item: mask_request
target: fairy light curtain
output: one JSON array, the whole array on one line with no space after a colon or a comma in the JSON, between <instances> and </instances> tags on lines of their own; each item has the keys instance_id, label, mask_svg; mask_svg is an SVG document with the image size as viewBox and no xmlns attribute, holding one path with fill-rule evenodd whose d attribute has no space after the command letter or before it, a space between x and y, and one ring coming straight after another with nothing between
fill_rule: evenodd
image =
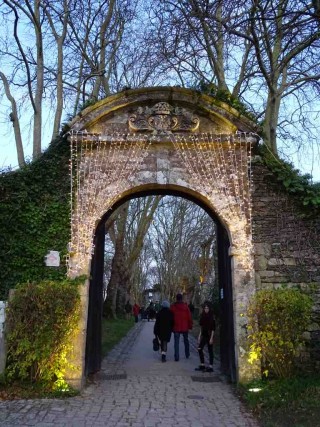
<instances>
[{"instance_id":1,"label":"fairy light curtain","mask_svg":"<svg viewBox=\"0 0 320 427\"><path fill-rule=\"evenodd\" d=\"M252 190L252 171L251 167L252 157L252 144L257 139L255 134L238 132L234 134L222 135L207 133L188 135L173 135L172 142L176 149L187 166L195 185L200 189L201 193L206 195L213 205L217 213L228 223L229 229L234 238L233 244L233 255L241 253L242 268L251 274L253 270L252 214L251 194Z\"/></svg>"},{"instance_id":2,"label":"fairy light curtain","mask_svg":"<svg viewBox=\"0 0 320 427\"><path fill-rule=\"evenodd\" d=\"M127 184L129 178L136 171L146 155L150 142L146 136L125 134L114 134L104 138L102 135L83 132L77 132L71 131L70 140L71 153L70 158L71 192L71 240L69 246L68 270L71 276L78 275L88 265L93 253L93 240L96 222L115 202L120 196Z\"/></svg>"},{"instance_id":3,"label":"fairy light curtain","mask_svg":"<svg viewBox=\"0 0 320 427\"><path fill-rule=\"evenodd\" d=\"M190 136L182 135L172 135L172 143L179 153L184 162L188 167L193 179L208 196L210 199L214 198L216 208L220 211L224 211L224 217L230 220L237 218L241 218L246 224L247 232L251 234L251 220L252 216L251 197L251 177L252 143L255 135L238 132L236 134L224 135L218 135L210 133L195 134Z\"/></svg>"},{"instance_id":4,"label":"fairy light curtain","mask_svg":"<svg viewBox=\"0 0 320 427\"><path fill-rule=\"evenodd\" d=\"M69 250L69 275L79 275L89 264L93 251L93 240L96 223L101 217L115 202L128 187L128 181L139 169L152 143L156 143L160 137L148 134L125 134L103 135L72 131L70 135L71 147L70 176L71 174L71 238ZM213 202L215 207L229 223L236 222L245 229L245 249L248 255L251 250L251 161L251 143L254 139L251 134L237 133L233 135L218 135L209 133L187 134L170 133L166 135L174 146L192 179L193 183Z\"/></svg>"}]
</instances>

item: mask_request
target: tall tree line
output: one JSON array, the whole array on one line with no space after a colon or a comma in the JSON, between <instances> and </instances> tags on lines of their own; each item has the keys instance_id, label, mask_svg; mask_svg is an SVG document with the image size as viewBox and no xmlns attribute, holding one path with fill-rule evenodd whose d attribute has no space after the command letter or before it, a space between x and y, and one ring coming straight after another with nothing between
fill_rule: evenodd
<instances>
[{"instance_id":1,"label":"tall tree line","mask_svg":"<svg viewBox=\"0 0 320 427\"><path fill-rule=\"evenodd\" d=\"M106 225L107 236L105 251L105 265L106 295L104 315L108 317L114 317L123 311L126 300L144 302L144 291L151 289L158 291L161 299L174 300L175 293L180 292L188 294L190 299L198 302L206 296L211 295L216 284L215 264L216 260L216 227L211 217L201 208L192 202L179 197L167 196L150 196L146 198L138 198L124 204L114 212Z\"/></svg>"},{"instance_id":2,"label":"tall tree line","mask_svg":"<svg viewBox=\"0 0 320 427\"><path fill-rule=\"evenodd\" d=\"M106 229L109 239L106 246L106 266L111 265L110 270L107 270L105 276L108 280L106 291L106 297L103 310L104 316L114 318L117 314L123 311L126 302L132 294L137 298L137 291L132 287L134 278L137 278L137 266L140 265L139 260L142 252L145 236L153 219L154 213L160 201L160 196L150 197L134 199L131 203L126 201L120 208L115 211L106 223ZM112 260L107 256L108 252L112 255ZM110 250L110 244L113 246Z\"/></svg>"}]
</instances>

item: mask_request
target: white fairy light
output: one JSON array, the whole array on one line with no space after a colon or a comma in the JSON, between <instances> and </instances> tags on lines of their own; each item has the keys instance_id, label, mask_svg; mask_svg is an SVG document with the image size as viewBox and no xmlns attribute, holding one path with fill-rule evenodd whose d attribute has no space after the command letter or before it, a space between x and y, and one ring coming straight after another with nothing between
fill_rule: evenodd
<instances>
[{"instance_id":1,"label":"white fairy light","mask_svg":"<svg viewBox=\"0 0 320 427\"><path fill-rule=\"evenodd\" d=\"M127 135L113 135L107 139L98 135L93 135L86 132L70 132L71 151L77 154L72 155L75 165L70 169L71 177L71 190L75 195L76 203L72 206L71 225L71 237L69 257L69 275L75 276L81 273L88 266L93 253L93 240L96 223L101 217L115 202L126 187L128 179L138 167L145 155L151 142L147 142L147 137L133 136L127 142ZM75 180L76 184L72 185Z\"/></svg>"},{"instance_id":2,"label":"white fairy light","mask_svg":"<svg viewBox=\"0 0 320 427\"><path fill-rule=\"evenodd\" d=\"M252 187L251 180L252 176L251 167L251 148L252 136L241 133L235 135L219 136L209 133L193 135L191 137L179 135L173 135L171 139L180 156L187 166L194 181L197 185L201 192L206 192L216 211L223 218L228 219L230 223L235 224L246 231L243 236L241 244L243 253L246 253L246 257L248 269L252 269L252 255L251 192Z\"/></svg>"},{"instance_id":3,"label":"white fairy light","mask_svg":"<svg viewBox=\"0 0 320 427\"><path fill-rule=\"evenodd\" d=\"M71 131L70 136L70 171L71 193L70 200L72 213L71 218L71 235L69 249L69 274L74 276L80 274L83 269L87 269L93 252L93 240L95 228L98 220L119 198L147 155L150 145L160 138L143 134L119 134L105 135ZM249 264L252 264L252 258L251 187L251 148L252 136L239 133L235 135L219 136L210 133L186 135L171 134L170 139L186 167L192 183L198 187L200 193L205 193L215 208L218 215L230 224L236 224L247 232L243 234L241 245Z\"/></svg>"}]
</instances>

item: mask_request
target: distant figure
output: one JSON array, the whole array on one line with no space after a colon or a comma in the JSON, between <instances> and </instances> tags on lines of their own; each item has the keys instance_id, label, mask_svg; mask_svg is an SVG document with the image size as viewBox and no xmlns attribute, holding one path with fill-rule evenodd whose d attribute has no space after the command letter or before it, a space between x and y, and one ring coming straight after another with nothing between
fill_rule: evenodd
<instances>
[{"instance_id":1,"label":"distant figure","mask_svg":"<svg viewBox=\"0 0 320 427\"><path fill-rule=\"evenodd\" d=\"M178 293L176 297L176 303L172 304L170 309L174 316L174 325L173 329L174 335L174 355L175 361L179 361L179 348L180 334L184 335L183 336L185 349L185 355L188 359L190 355L190 351L188 335L188 330L192 328L192 317L189 309L186 303L183 302L182 294Z\"/></svg>"},{"instance_id":2,"label":"distant figure","mask_svg":"<svg viewBox=\"0 0 320 427\"><path fill-rule=\"evenodd\" d=\"M216 328L213 310L212 310L210 302L206 301L203 305L203 310L200 317L199 324L201 328L198 339L198 351L200 359L200 364L198 368L195 369L198 371L209 372L213 372L213 344L215 329ZM209 358L209 365L206 369L204 361L204 354L203 349L206 344L208 348Z\"/></svg>"},{"instance_id":3,"label":"distant figure","mask_svg":"<svg viewBox=\"0 0 320 427\"><path fill-rule=\"evenodd\" d=\"M147 318L147 314L145 309L143 305L140 309L140 316L141 320L145 320Z\"/></svg>"},{"instance_id":4,"label":"distant figure","mask_svg":"<svg viewBox=\"0 0 320 427\"><path fill-rule=\"evenodd\" d=\"M167 345L170 340L173 327L173 314L170 310L170 306L169 302L164 300L162 303L162 307L157 314L155 323L154 328L154 333L160 342L161 354L161 358L162 362L166 362Z\"/></svg>"},{"instance_id":5,"label":"distant figure","mask_svg":"<svg viewBox=\"0 0 320 427\"><path fill-rule=\"evenodd\" d=\"M193 303L191 301L188 306L191 313L193 319L193 316L195 308Z\"/></svg>"},{"instance_id":6,"label":"distant figure","mask_svg":"<svg viewBox=\"0 0 320 427\"><path fill-rule=\"evenodd\" d=\"M138 304L136 303L135 303L132 310L133 312L133 313L135 320L136 324L139 320L139 316L140 308Z\"/></svg>"},{"instance_id":7,"label":"distant figure","mask_svg":"<svg viewBox=\"0 0 320 427\"><path fill-rule=\"evenodd\" d=\"M153 302L152 303L152 300L147 308L147 315L148 321L153 320L155 319L156 313Z\"/></svg>"},{"instance_id":8,"label":"distant figure","mask_svg":"<svg viewBox=\"0 0 320 427\"><path fill-rule=\"evenodd\" d=\"M131 318L130 317L132 312L132 307L129 300L128 300L125 305L125 316L127 320Z\"/></svg>"},{"instance_id":9,"label":"distant figure","mask_svg":"<svg viewBox=\"0 0 320 427\"><path fill-rule=\"evenodd\" d=\"M158 300L155 302L155 306L154 309L155 307L155 312L157 313L161 310L162 306Z\"/></svg>"}]
</instances>

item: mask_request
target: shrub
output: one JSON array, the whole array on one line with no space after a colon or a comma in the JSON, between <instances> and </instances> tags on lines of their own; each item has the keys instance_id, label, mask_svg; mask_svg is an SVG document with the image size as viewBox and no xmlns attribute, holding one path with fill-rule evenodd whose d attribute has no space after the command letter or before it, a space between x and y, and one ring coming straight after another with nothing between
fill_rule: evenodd
<instances>
[{"instance_id":1,"label":"shrub","mask_svg":"<svg viewBox=\"0 0 320 427\"><path fill-rule=\"evenodd\" d=\"M64 376L66 369L71 367L67 360L67 355L71 348L71 339L78 325L80 313L80 296L78 286L83 282L83 278L76 280L52 281L43 281L39 283L29 283L18 286L12 298L9 302L7 310L7 323L8 327L7 342L8 351L6 373L8 380L17 380L43 383L53 388L66 387Z\"/></svg>"},{"instance_id":2,"label":"shrub","mask_svg":"<svg viewBox=\"0 0 320 427\"><path fill-rule=\"evenodd\" d=\"M248 310L248 338L250 347L249 358L249 362L253 362L258 359L262 362L263 372L266 375L271 374L282 379L292 375L299 352L304 341L302 335L306 331L307 327L310 323L312 302L310 297L297 290L289 289L279 289L277 290L262 290L257 292L250 303Z\"/></svg>"}]
</instances>

